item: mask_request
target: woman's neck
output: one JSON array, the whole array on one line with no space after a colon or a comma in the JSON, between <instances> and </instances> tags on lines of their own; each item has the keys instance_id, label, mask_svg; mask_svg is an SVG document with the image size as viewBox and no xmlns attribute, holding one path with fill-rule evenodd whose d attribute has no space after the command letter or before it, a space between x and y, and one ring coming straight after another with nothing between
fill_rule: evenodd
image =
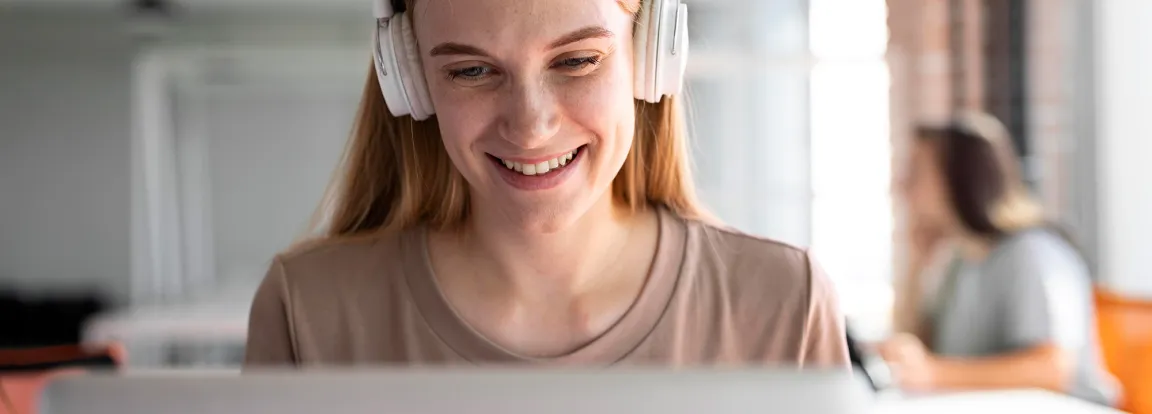
<instances>
[{"instance_id":1,"label":"woman's neck","mask_svg":"<svg viewBox=\"0 0 1152 414\"><path fill-rule=\"evenodd\" d=\"M982 262L989 254L993 247L993 241L986 237L965 233L956 238L960 251L961 256L967 261L974 262Z\"/></svg>"},{"instance_id":2,"label":"woman's neck","mask_svg":"<svg viewBox=\"0 0 1152 414\"><path fill-rule=\"evenodd\" d=\"M607 194L580 218L564 229L548 233L532 232L504 220L500 212L472 209L474 215L455 241L450 241L464 256L460 262L466 263L485 279L488 286L499 288L505 295L539 297L546 295L557 297L574 296L602 288L605 283L617 283L619 275L635 269L630 258L639 254L650 259L652 251L635 252L635 247L651 244L637 242L650 230L656 230L654 211L631 215L613 202L611 194Z\"/></svg>"},{"instance_id":3,"label":"woman's neck","mask_svg":"<svg viewBox=\"0 0 1152 414\"><path fill-rule=\"evenodd\" d=\"M435 232L430 234L429 245L434 276L448 302L477 332L497 344L518 354L538 356L560 355L588 343L605 332L625 315L643 291L657 247L659 230L656 212L650 209L640 214L621 214L609 199L595 206L573 223L558 231L544 233L531 231L501 218L503 213L473 210L468 224L457 233Z\"/></svg>"}]
</instances>

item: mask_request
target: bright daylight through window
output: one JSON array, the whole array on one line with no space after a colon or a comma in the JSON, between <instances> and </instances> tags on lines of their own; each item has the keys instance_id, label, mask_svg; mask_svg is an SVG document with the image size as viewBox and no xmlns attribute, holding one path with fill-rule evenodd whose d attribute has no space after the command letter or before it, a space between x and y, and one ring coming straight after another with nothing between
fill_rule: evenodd
<instances>
[{"instance_id":1,"label":"bright daylight through window","mask_svg":"<svg viewBox=\"0 0 1152 414\"><path fill-rule=\"evenodd\" d=\"M811 0L809 25L810 47L813 59L810 93L812 201L812 247L836 285L844 307L855 328L867 336L886 328L892 298L893 218L890 188L891 174L891 153L889 119L889 71L885 56L888 41L886 4L884 0Z\"/></svg>"}]
</instances>

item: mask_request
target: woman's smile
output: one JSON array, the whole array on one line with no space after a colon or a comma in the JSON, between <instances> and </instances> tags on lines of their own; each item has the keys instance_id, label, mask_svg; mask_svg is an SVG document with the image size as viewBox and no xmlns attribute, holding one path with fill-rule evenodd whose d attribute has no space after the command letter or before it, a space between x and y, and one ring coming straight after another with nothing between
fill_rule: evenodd
<instances>
[{"instance_id":1,"label":"woman's smile","mask_svg":"<svg viewBox=\"0 0 1152 414\"><path fill-rule=\"evenodd\" d=\"M487 154L492 165L505 182L517 189L530 191L551 189L565 182L579 166L587 150L587 145L583 145L575 149L555 155L545 157L533 158L499 157L491 154Z\"/></svg>"}]
</instances>

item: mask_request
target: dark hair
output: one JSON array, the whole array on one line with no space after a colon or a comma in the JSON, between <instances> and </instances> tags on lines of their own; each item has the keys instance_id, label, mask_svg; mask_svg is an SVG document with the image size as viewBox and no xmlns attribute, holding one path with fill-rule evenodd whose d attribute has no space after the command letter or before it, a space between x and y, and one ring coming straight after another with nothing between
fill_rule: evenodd
<instances>
[{"instance_id":1,"label":"dark hair","mask_svg":"<svg viewBox=\"0 0 1152 414\"><path fill-rule=\"evenodd\" d=\"M961 224L972 234L995 240L1023 228L1041 224L1040 210L1031 200L1020 177L1017 157L1006 130L1001 123L990 115L966 113L941 126L921 125L916 130L917 141L929 144L934 153L944 180L949 201Z\"/></svg>"},{"instance_id":2,"label":"dark hair","mask_svg":"<svg viewBox=\"0 0 1152 414\"><path fill-rule=\"evenodd\" d=\"M1088 259L1081 245L1067 227L1058 222L1046 219L1040 206L1031 198L1019 172L1019 162L1006 128L993 116L980 113L963 113L943 126L923 125L916 128L916 140L929 145L935 156L943 177L950 203L960 222L970 233L996 241L1022 230L1042 228L1056 235L1084 260Z\"/></svg>"},{"instance_id":3,"label":"dark hair","mask_svg":"<svg viewBox=\"0 0 1152 414\"><path fill-rule=\"evenodd\" d=\"M917 138L931 145L943 178L950 203L962 224L972 233L995 238L1003 235L1004 230L996 226L991 217L991 205L1004 194L1003 172L995 160L991 145L985 140L971 136L960 130L950 126L941 128L925 127L918 129Z\"/></svg>"}]
</instances>

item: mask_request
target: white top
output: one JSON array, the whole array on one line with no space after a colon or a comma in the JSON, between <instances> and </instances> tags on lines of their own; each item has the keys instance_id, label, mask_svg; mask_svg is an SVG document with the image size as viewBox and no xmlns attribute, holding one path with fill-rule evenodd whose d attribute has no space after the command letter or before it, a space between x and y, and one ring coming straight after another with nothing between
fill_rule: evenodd
<instances>
[{"instance_id":1,"label":"white top","mask_svg":"<svg viewBox=\"0 0 1152 414\"><path fill-rule=\"evenodd\" d=\"M882 400L874 407L873 414L967 413L987 414L1000 413L1019 413L1100 414L1123 413L1121 411L1089 403L1076 398L1040 390L1007 390L1005 391L991 391L971 392L919 397L898 397Z\"/></svg>"}]
</instances>

